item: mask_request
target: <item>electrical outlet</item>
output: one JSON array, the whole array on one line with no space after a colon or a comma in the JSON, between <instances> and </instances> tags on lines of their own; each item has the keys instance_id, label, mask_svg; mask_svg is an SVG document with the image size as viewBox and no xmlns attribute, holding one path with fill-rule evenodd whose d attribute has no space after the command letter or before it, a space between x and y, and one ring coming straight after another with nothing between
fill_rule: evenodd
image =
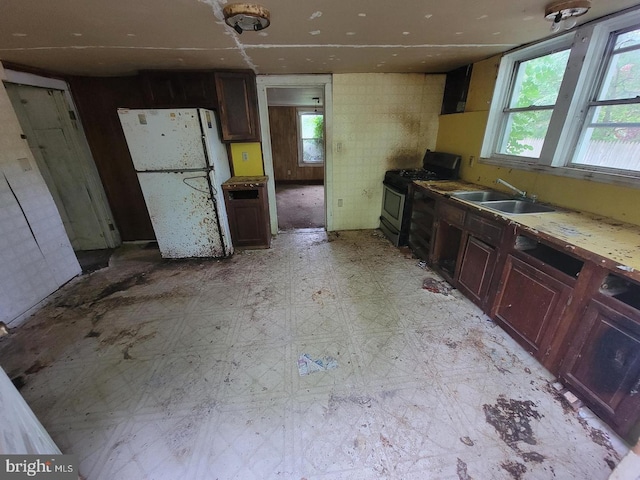
<instances>
[{"instance_id":1,"label":"electrical outlet","mask_svg":"<svg viewBox=\"0 0 640 480\"><path fill-rule=\"evenodd\" d=\"M338 207L342 207L343 205L343 199L338 199Z\"/></svg>"},{"instance_id":2,"label":"electrical outlet","mask_svg":"<svg viewBox=\"0 0 640 480\"><path fill-rule=\"evenodd\" d=\"M287 175L291 175L291 170L287 170Z\"/></svg>"},{"instance_id":3,"label":"electrical outlet","mask_svg":"<svg viewBox=\"0 0 640 480\"><path fill-rule=\"evenodd\" d=\"M248 159L248 152L242 152L242 161L248 161L249 157Z\"/></svg>"},{"instance_id":4,"label":"electrical outlet","mask_svg":"<svg viewBox=\"0 0 640 480\"><path fill-rule=\"evenodd\" d=\"M342 150L342 142L337 142L336 147L337 152L340 153Z\"/></svg>"},{"instance_id":5,"label":"electrical outlet","mask_svg":"<svg viewBox=\"0 0 640 480\"><path fill-rule=\"evenodd\" d=\"M469 158L469 160L468 164L470 167L474 165L475 163L475 156L471 155Z\"/></svg>"}]
</instances>

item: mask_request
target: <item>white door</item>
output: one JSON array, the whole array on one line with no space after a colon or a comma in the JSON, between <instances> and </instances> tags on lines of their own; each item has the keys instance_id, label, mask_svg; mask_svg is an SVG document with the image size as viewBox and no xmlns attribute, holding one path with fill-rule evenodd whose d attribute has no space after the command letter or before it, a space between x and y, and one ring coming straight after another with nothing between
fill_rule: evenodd
<instances>
[{"instance_id":1,"label":"white door","mask_svg":"<svg viewBox=\"0 0 640 480\"><path fill-rule=\"evenodd\" d=\"M115 227L110 217L105 218L100 212L110 212L103 188L91 159L81 146L75 126L69 117L69 110L62 91L58 90L6 83L6 89L40 171L53 197L74 250L89 250L116 247L120 240L114 234Z\"/></svg>"},{"instance_id":2,"label":"white door","mask_svg":"<svg viewBox=\"0 0 640 480\"><path fill-rule=\"evenodd\" d=\"M200 121L197 109L167 109L139 110L119 109L118 113L136 171L178 170L189 169L203 169L208 167L205 156Z\"/></svg>"}]
</instances>

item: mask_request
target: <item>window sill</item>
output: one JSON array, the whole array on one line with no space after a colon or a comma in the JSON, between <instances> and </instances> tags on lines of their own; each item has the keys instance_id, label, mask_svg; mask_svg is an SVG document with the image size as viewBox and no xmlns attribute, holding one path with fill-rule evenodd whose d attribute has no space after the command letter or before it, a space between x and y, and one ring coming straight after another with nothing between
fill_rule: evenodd
<instances>
[{"instance_id":1,"label":"window sill","mask_svg":"<svg viewBox=\"0 0 640 480\"><path fill-rule=\"evenodd\" d=\"M546 165L542 165L529 161L525 159L519 160L508 158L493 157L489 158L481 158L480 163L499 167L546 174L596 182L616 185L633 188L640 188L640 172L637 176L603 172L569 167L554 167Z\"/></svg>"}]
</instances>

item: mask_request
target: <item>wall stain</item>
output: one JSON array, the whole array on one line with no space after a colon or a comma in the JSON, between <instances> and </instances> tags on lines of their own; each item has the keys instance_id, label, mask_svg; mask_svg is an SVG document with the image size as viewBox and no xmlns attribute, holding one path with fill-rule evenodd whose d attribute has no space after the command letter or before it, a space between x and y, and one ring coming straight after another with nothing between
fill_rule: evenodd
<instances>
[{"instance_id":1,"label":"wall stain","mask_svg":"<svg viewBox=\"0 0 640 480\"><path fill-rule=\"evenodd\" d=\"M401 148L390 154L390 155L386 160L386 170L405 169L412 169L421 168L422 155L416 152L415 150L406 148Z\"/></svg>"}]
</instances>

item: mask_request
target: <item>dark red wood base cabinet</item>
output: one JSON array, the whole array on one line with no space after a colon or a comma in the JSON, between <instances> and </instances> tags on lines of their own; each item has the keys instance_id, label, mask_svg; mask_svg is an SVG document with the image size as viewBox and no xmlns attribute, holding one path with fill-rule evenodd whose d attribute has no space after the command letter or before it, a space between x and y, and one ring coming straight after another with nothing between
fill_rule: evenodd
<instances>
[{"instance_id":1,"label":"dark red wood base cabinet","mask_svg":"<svg viewBox=\"0 0 640 480\"><path fill-rule=\"evenodd\" d=\"M494 271L496 259L496 249L472 236L469 236L467 242L458 278L458 288L464 292L472 301L484 309L487 294Z\"/></svg>"},{"instance_id":2,"label":"dark red wood base cabinet","mask_svg":"<svg viewBox=\"0 0 640 480\"><path fill-rule=\"evenodd\" d=\"M571 293L572 288L532 266L510 255L508 255L502 285L495 302L496 307L495 320L519 343L530 353L544 365L544 359L551 344L563 312Z\"/></svg>"},{"instance_id":3,"label":"dark red wood base cabinet","mask_svg":"<svg viewBox=\"0 0 640 480\"><path fill-rule=\"evenodd\" d=\"M271 240L270 220L267 193L267 177L232 177L222 185L229 222L230 231L234 247L270 248Z\"/></svg>"},{"instance_id":4,"label":"dark red wood base cabinet","mask_svg":"<svg viewBox=\"0 0 640 480\"><path fill-rule=\"evenodd\" d=\"M640 434L640 324L637 313L623 305L615 305L615 300L601 299L611 304L610 307L597 300L592 300L587 307L581 321L580 326L562 370L562 377L574 389L584 396L592 409L621 435L634 445Z\"/></svg>"},{"instance_id":5,"label":"dark red wood base cabinet","mask_svg":"<svg viewBox=\"0 0 640 480\"><path fill-rule=\"evenodd\" d=\"M616 269L611 260L538 230L515 224L494 214L433 192L416 184L413 188L413 207L409 244L418 257L429 260L430 265L463 294L475 303L551 373L558 376L560 380L617 433L634 446L640 436L640 275L637 270ZM566 231L573 232L569 224Z\"/></svg>"}]
</instances>

